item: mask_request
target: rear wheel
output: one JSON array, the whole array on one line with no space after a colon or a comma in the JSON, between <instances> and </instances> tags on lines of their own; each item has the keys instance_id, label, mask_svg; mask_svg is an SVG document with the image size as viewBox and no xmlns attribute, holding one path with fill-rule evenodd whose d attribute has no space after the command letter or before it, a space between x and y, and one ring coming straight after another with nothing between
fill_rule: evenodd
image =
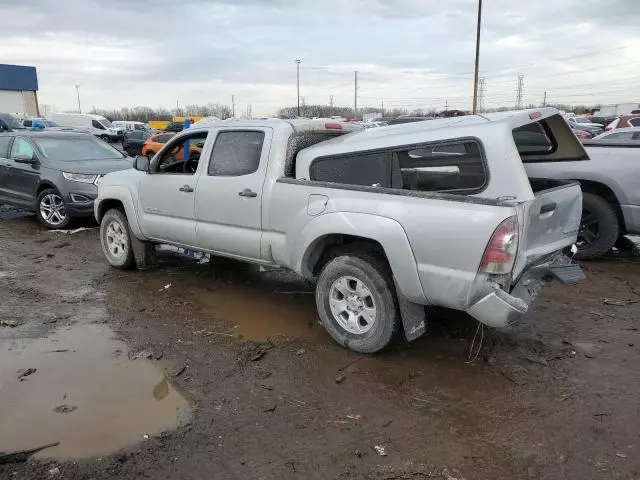
<instances>
[{"instance_id":1,"label":"rear wheel","mask_svg":"<svg viewBox=\"0 0 640 480\"><path fill-rule=\"evenodd\" d=\"M399 331L400 319L391 273L386 261L376 256L361 253L355 253L338 256L330 261L322 270L316 288L316 303L321 322L327 331L337 343L356 352L367 353L375 353L388 346Z\"/></svg>"},{"instance_id":2,"label":"rear wheel","mask_svg":"<svg viewBox=\"0 0 640 480\"><path fill-rule=\"evenodd\" d=\"M130 233L127 219L123 212L117 209L110 209L104 215L101 221L100 228L100 236L103 252L107 260L111 266L122 269L131 268L134 264L135 260L131 240L131 233Z\"/></svg>"},{"instance_id":3,"label":"rear wheel","mask_svg":"<svg viewBox=\"0 0 640 480\"><path fill-rule=\"evenodd\" d=\"M613 206L605 199L595 194L585 192L583 195L583 209L581 223L577 241L578 251L576 257L580 259L595 259L609 252L619 238L620 232L620 227L617 214Z\"/></svg>"},{"instance_id":4,"label":"rear wheel","mask_svg":"<svg viewBox=\"0 0 640 480\"><path fill-rule=\"evenodd\" d=\"M51 188L41 191L37 197L37 216L42 225L50 229L63 229L67 227L71 220L66 210L62 196L56 189Z\"/></svg>"}]
</instances>

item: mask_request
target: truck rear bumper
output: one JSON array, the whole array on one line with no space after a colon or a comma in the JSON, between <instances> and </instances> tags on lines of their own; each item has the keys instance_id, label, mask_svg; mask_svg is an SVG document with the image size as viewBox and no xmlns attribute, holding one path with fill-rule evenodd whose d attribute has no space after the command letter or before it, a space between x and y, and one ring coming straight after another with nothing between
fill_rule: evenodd
<instances>
[{"instance_id":1,"label":"truck rear bumper","mask_svg":"<svg viewBox=\"0 0 640 480\"><path fill-rule=\"evenodd\" d=\"M525 314L542 289L555 278L562 283L576 283L584 279L584 275L578 265L572 264L566 256L562 255L555 259L532 267L525 271L510 293L503 290L496 284L491 285L492 291L484 296L467 310L468 313L482 323L491 327L502 328L507 327L516 322Z\"/></svg>"}]
</instances>

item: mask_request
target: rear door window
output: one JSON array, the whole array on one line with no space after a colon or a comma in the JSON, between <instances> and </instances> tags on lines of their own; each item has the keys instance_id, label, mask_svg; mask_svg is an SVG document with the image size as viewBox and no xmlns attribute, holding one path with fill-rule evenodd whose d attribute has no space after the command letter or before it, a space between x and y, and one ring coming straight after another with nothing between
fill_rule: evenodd
<instances>
[{"instance_id":1,"label":"rear door window","mask_svg":"<svg viewBox=\"0 0 640 480\"><path fill-rule=\"evenodd\" d=\"M213 150L208 170L208 175L219 176L236 176L247 175L256 172L259 166L265 134L261 131L223 131L218 133Z\"/></svg>"}]
</instances>

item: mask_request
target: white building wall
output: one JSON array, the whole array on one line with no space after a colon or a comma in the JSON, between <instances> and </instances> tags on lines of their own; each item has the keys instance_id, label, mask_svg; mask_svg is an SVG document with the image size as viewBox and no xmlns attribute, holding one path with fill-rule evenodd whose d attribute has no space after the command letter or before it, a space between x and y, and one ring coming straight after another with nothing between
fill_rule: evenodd
<instances>
[{"instance_id":1,"label":"white building wall","mask_svg":"<svg viewBox=\"0 0 640 480\"><path fill-rule=\"evenodd\" d=\"M21 91L5 90L0 90L0 112L5 113L16 113L24 115L25 113L25 107L22 93Z\"/></svg>"}]
</instances>

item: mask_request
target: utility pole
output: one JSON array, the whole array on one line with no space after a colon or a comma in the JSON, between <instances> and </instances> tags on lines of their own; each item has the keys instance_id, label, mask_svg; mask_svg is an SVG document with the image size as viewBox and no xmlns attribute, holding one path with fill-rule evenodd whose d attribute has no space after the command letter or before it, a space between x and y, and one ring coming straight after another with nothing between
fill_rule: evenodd
<instances>
[{"instance_id":1,"label":"utility pole","mask_svg":"<svg viewBox=\"0 0 640 480\"><path fill-rule=\"evenodd\" d=\"M80 85L76 84L75 87L77 95L78 110L80 114L81 113L82 113L81 107L80 96L79 91Z\"/></svg>"},{"instance_id":2,"label":"utility pole","mask_svg":"<svg viewBox=\"0 0 640 480\"><path fill-rule=\"evenodd\" d=\"M445 99L445 115L448 110L448 99Z\"/></svg>"},{"instance_id":3,"label":"utility pole","mask_svg":"<svg viewBox=\"0 0 640 480\"><path fill-rule=\"evenodd\" d=\"M382 99L381 104L381 117L384 117L384 102Z\"/></svg>"},{"instance_id":4,"label":"utility pole","mask_svg":"<svg viewBox=\"0 0 640 480\"><path fill-rule=\"evenodd\" d=\"M518 110L522 109L522 103L523 97L522 99L523 91L523 85L524 75L519 73L517 83L516 105L516 107L517 111Z\"/></svg>"},{"instance_id":5,"label":"utility pole","mask_svg":"<svg viewBox=\"0 0 640 480\"><path fill-rule=\"evenodd\" d=\"M357 101L358 81L358 70L354 71L354 119L357 119Z\"/></svg>"},{"instance_id":6,"label":"utility pole","mask_svg":"<svg viewBox=\"0 0 640 480\"><path fill-rule=\"evenodd\" d=\"M300 67L301 59L296 59L295 61L296 65L297 81L297 115L299 118L301 114L300 109Z\"/></svg>"},{"instance_id":7,"label":"utility pole","mask_svg":"<svg viewBox=\"0 0 640 480\"><path fill-rule=\"evenodd\" d=\"M478 0L477 28L476 37L475 65L474 79L473 96L473 101L472 112L473 114L477 113L477 100L478 84L479 64L480 44L481 24L481 20L482 0Z\"/></svg>"},{"instance_id":8,"label":"utility pole","mask_svg":"<svg viewBox=\"0 0 640 480\"><path fill-rule=\"evenodd\" d=\"M543 102L542 106L545 107L546 107L547 99L547 92L545 89L543 98Z\"/></svg>"},{"instance_id":9,"label":"utility pole","mask_svg":"<svg viewBox=\"0 0 640 480\"><path fill-rule=\"evenodd\" d=\"M232 102L232 118L235 118L235 95L232 94L231 96Z\"/></svg>"},{"instance_id":10,"label":"utility pole","mask_svg":"<svg viewBox=\"0 0 640 480\"><path fill-rule=\"evenodd\" d=\"M485 77L480 77L479 80L478 106L478 108L479 113L482 113L485 109L485 95L486 81Z\"/></svg>"},{"instance_id":11,"label":"utility pole","mask_svg":"<svg viewBox=\"0 0 640 480\"><path fill-rule=\"evenodd\" d=\"M330 105L330 115L333 115L334 97L333 95L330 95L329 101Z\"/></svg>"}]
</instances>

